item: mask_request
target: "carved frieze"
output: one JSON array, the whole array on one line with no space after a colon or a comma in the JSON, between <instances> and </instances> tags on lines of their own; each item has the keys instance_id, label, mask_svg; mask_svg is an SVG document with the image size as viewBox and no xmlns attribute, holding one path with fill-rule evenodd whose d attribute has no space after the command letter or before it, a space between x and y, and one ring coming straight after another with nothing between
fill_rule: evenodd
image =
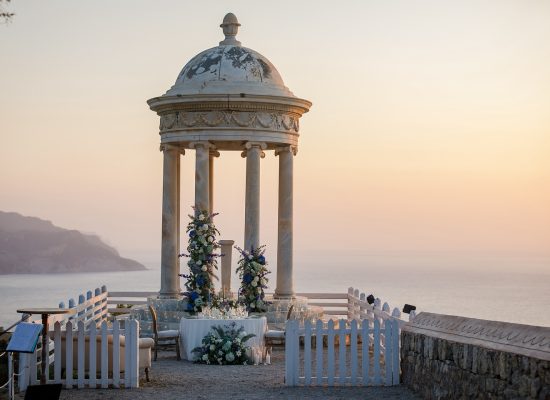
<instances>
[{"instance_id":1,"label":"carved frieze","mask_svg":"<svg viewBox=\"0 0 550 400\"><path fill-rule=\"evenodd\" d=\"M240 128L279 131L289 133L298 133L299 129L299 118L294 115L286 113L255 111L227 111L215 110L213 111L180 111L162 115L160 119L160 131L180 130L202 128Z\"/></svg>"}]
</instances>

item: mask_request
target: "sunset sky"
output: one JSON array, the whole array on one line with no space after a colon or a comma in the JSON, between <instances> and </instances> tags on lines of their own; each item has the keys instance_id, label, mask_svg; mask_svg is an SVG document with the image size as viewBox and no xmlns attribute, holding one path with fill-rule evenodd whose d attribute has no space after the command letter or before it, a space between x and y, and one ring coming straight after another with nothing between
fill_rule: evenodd
<instances>
[{"instance_id":1,"label":"sunset sky","mask_svg":"<svg viewBox=\"0 0 550 400\"><path fill-rule=\"evenodd\" d=\"M312 255L430 252L511 255L550 255L550 1L281 1L269 3L245 1L31 1L13 0L8 8L17 14L9 25L0 25L0 209L48 219L60 226L96 233L126 256L143 261L160 260L162 176L157 114L149 110L145 100L165 93L189 58L224 39L219 25L227 12L234 12L242 24L237 39L270 59L295 95L313 102L312 110L301 118L299 153L295 159L295 256L297 261ZM245 161L237 152L223 154L216 162L214 203L222 238L243 242ZM268 256L275 260L277 228L277 158L270 151L262 162L261 242L268 244ZM189 211L194 198L194 152L189 150L182 160L182 210Z\"/></svg>"}]
</instances>

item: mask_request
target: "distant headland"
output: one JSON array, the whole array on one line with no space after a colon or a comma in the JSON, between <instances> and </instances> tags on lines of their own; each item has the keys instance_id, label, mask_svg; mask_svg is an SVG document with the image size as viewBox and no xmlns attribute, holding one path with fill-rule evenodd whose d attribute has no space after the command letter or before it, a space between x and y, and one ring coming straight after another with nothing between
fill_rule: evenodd
<instances>
[{"instance_id":1,"label":"distant headland","mask_svg":"<svg viewBox=\"0 0 550 400\"><path fill-rule=\"evenodd\" d=\"M34 217L27 217L14 212L6 212L0 211L0 274L36 274L126 271L146 270L145 266L136 261L121 257L116 249L106 244L96 235L84 234L76 230L69 230L55 226L51 222Z\"/></svg>"}]
</instances>

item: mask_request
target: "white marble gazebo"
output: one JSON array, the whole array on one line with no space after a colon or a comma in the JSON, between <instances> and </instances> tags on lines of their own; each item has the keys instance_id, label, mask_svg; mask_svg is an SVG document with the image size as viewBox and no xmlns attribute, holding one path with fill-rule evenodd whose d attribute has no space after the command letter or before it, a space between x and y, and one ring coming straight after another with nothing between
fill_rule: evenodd
<instances>
[{"instance_id":1,"label":"white marble gazebo","mask_svg":"<svg viewBox=\"0 0 550 400\"><path fill-rule=\"evenodd\" d=\"M268 59L255 51L245 47L236 39L239 23L235 15L228 13L221 24L225 38L219 45L199 53L184 66L175 83L164 95L147 100L150 108L160 116L161 149L163 156L162 251L160 298L178 298L180 293L178 256L180 239L180 157L190 149L195 151L195 206L199 209L213 210L214 157L219 157L221 151L242 151L242 157L246 158L245 249L260 246L260 165L266 151L272 150L279 159L279 188L276 298L286 299L294 297L293 282L293 158L297 151L300 117L310 109L311 102L298 98L285 86L279 73Z\"/></svg>"}]
</instances>

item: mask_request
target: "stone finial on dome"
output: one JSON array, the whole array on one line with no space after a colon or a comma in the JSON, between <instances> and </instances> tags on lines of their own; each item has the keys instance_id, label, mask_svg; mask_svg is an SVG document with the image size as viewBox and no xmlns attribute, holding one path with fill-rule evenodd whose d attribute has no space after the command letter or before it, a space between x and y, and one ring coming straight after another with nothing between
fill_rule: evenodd
<instances>
[{"instance_id":1,"label":"stone finial on dome","mask_svg":"<svg viewBox=\"0 0 550 400\"><path fill-rule=\"evenodd\" d=\"M220 26L223 30L224 36L225 34L225 39L218 44L223 45L233 45L237 46L241 45L241 42L237 41L235 37L238 31L238 27L242 25L238 21L236 16L232 13L225 14L225 16L221 25Z\"/></svg>"}]
</instances>

